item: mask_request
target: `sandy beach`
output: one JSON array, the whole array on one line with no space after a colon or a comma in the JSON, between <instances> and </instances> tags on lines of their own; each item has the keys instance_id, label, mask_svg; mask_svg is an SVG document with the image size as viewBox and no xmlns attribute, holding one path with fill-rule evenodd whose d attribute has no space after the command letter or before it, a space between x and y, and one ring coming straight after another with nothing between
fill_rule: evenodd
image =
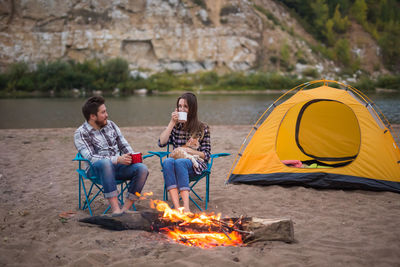
<instances>
[{"instance_id":1,"label":"sandy beach","mask_svg":"<svg viewBox=\"0 0 400 267\"><path fill-rule=\"evenodd\" d=\"M246 247L221 247L210 249L193 248L174 243L161 234L130 230L117 232L78 222L80 218L88 217L90 213L78 209L78 177L76 172L77 164L71 161L76 153L73 143L74 128L46 129L12 129L0 130L0 266L181 266L400 266L400 194L386 192L327 190L298 187L235 185L224 185L225 179L237 152L244 138L252 126L211 126L212 153L227 152L233 155L215 160L211 179L210 202L208 212L220 213L224 216L232 217L242 215L272 219L277 218L290 218L294 223L295 242L291 244L277 241L259 242ZM135 150L147 154L148 150L158 151L157 139L164 126L130 127L120 129ZM158 158L145 159L150 174L143 192L154 192L154 199L162 199L163 182ZM94 204L94 214L100 214L107 206L101 196ZM60 213L70 210L77 213L71 218L64 220L59 217ZM136 206L140 210L149 208L149 200L140 200ZM197 187L204 193L204 182ZM399 124L394 128L399 133Z\"/></svg>"}]
</instances>

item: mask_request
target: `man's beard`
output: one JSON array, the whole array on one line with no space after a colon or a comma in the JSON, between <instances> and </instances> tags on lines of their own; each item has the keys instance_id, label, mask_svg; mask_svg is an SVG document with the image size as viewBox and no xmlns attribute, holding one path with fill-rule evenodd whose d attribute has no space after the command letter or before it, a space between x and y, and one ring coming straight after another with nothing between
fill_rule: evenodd
<instances>
[{"instance_id":1,"label":"man's beard","mask_svg":"<svg viewBox=\"0 0 400 267\"><path fill-rule=\"evenodd\" d=\"M102 121L97 120L96 119L95 124L100 128L104 127L107 123L107 119L106 119Z\"/></svg>"}]
</instances>

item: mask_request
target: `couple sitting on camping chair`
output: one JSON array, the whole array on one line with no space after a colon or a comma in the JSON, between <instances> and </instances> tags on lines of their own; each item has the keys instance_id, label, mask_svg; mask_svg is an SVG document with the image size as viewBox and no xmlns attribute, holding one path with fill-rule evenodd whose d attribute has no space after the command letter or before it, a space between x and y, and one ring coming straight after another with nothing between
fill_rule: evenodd
<instances>
[{"instance_id":1,"label":"couple sitting on camping chair","mask_svg":"<svg viewBox=\"0 0 400 267\"><path fill-rule=\"evenodd\" d=\"M79 161L79 188L83 187L86 199L83 209L88 208L92 216L90 205L99 192L103 192L105 197L108 201L113 214L120 214L130 209L134 204L142 190L149 174L147 167L143 163L131 164L133 150L124 137L116 124L108 119L103 97L90 97L81 109L87 121L77 129L74 136L74 142L79 154L74 160ZM193 201L198 208L200 208L189 195L192 190L200 200L201 199L193 190L193 185L189 185L190 180L196 182L206 176L206 210L208 199L209 176L213 158L230 155L226 153L211 155L210 134L208 126L197 119L197 100L195 95L187 92L178 98L176 110L172 112L170 121L167 127L161 134L158 143L161 148L171 144L175 149L169 158L169 152L151 152L143 158L155 155L160 157L166 190L170 193L174 208L181 208L179 192L183 202L183 210L190 213L189 200ZM88 193L84 185L83 178L89 179L93 183ZM100 190L93 198L89 198L93 185ZM123 201L123 194L126 189L128 190L126 201ZM80 167L83 160L87 166L85 170ZM121 192L118 193L117 184L121 184ZM194 146L187 145L188 141ZM79 197L82 190L79 189ZM161 160L166 156L165 161Z\"/></svg>"}]
</instances>

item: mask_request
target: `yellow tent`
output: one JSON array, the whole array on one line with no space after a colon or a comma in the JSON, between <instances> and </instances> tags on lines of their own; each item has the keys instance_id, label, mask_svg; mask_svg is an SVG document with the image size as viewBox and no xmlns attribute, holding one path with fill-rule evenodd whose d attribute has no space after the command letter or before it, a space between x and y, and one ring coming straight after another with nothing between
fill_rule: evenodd
<instances>
[{"instance_id":1,"label":"yellow tent","mask_svg":"<svg viewBox=\"0 0 400 267\"><path fill-rule=\"evenodd\" d=\"M389 123L383 115L369 99L355 88L333 81L321 80L303 84L291 90L276 101L259 119L241 147L228 176L230 183L243 183L267 185L275 184L286 185L300 185L323 188L386 190L400 193L400 150L391 133L392 130ZM298 91L283 103L277 104L283 97L294 91ZM341 89L329 87L330 82L345 88ZM269 114L262 124L261 122L265 114ZM320 85L316 88L308 89L306 88ZM253 133L252 139L248 138ZM248 139L249 143L245 146Z\"/></svg>"}]
</instances>

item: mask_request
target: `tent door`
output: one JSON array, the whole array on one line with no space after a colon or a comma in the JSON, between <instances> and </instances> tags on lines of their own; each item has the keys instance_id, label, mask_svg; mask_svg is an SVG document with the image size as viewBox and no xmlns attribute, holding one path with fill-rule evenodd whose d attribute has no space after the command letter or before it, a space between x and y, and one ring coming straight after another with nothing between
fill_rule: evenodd
<instances>
[{"instance_id":1,"label":"tent door","mask_svg":"<svg viewBox=\"0 0 400 267\"><path fill-rule=\"evenodd\" d=\"M282 122L278 132L277 143L277 153L281 160L290 160L297 159L303 161L310 161L315 160L326 165L344 165L341 163L349 163L357 157L360 148L361 140L360 128L356 116L350 107L336 100L322 99L315 99L313 100L299 103L289 109Z\"/></svg>"}]
</instances>

